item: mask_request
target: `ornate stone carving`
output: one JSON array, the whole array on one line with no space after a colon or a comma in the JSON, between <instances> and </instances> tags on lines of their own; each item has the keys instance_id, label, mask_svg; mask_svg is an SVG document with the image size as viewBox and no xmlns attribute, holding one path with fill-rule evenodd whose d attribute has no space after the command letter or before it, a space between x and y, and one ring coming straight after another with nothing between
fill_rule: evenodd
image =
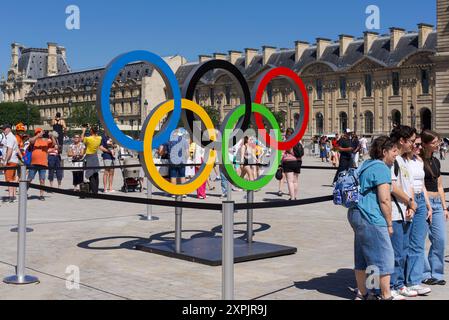
<instances>
[{"instance_id":1,"label":"ornate stone carving","mask_svg":"<svg viewBox=\"0 0 449 320\"><path fill-rule=\"evenodd\" d=\"M378 69L382 67L381 65L375 62L368 59L364 59L355 65L351 68L351 71L364 72L368 70Z\"/></svg>"},{"instance_id":2,"label":"ornate stone carving","mask_svg":"<svg viewBox=\"0 0 449 320\"><path fill-rule=\"evenodd\" d=\"M333 70L328 66L322 63L315 63L317 64L313 64L306 68L302 73L302 75L315 75L320 74L333 72Z\"/></svg>"},{"instance_id":3,"label":"ornate stone carving","mask_svg":"<svg viewBox=\"0 0 449 320\"><path fill-rule=\"evenodd\" d=\"M376 89L383 89L389 86L390 85L390 81L386 79L384 80L377 80L373 81L373 87Z\"/></svg>"},{"instance_id":4,"label":"ornate stone carving","mask_svg":"<svg viewBox=\"0 0 449 320\"><path fill-rule=\"evenodd\" d=\"M406 79L401 79L400 84L401 82L401 86L406 87L412 87L416 86L418 80L415 78L404 78Z\"/></svg>"},{"instance_id":5,"label":"ornate stone carving","mask_svg":"<svg viewBox=\"0 0 449 320\"><path fill-rule=\"evenodd\" d=\"M433 64L431 57L435 54L428 52L421 52L412 55L405 60L402 64L402 66L422 65L425 64Z\"/></svg>"},{"instance_id":6,"label":"ornate stone carving","mask_svg":"<svg viewBox=\"0 0 449 320\"><path fill-rule=\"evenodd\" d=\"M323 90L326 91L332 91L337 89L337 83L334 81L328 81L330 82L323 83Z\"/></svg>"},{"instance_id":7,"label":"ornate stone carving","mask_svg":"<svg viewBox=\"0 0 449 320\"><path fill-rule=\"evenodd\" d=\"M359 81L349 81L348 80L347 85L348 90L352 90L356 91L360 89L362 85L363 84Z\"/></svg>"}]
</instances>

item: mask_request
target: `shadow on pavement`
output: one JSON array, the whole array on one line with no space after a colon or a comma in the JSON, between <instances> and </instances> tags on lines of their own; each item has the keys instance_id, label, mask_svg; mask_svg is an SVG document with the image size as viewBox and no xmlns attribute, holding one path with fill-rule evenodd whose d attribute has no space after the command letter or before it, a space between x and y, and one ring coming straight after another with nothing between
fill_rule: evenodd
<instances>
[{"instance_id":1,"label":"shadow on pavement","mask_svg":"<svg viewBox=\"0 0 449 320\"><path fill-rule=\"evenodd\" d=\"M328 273L327 275L306 281L295 282L295 287L299 289L306 290L315 290L321 293L338 297L346 299L354 299L354 294L349 291L348 287L356 287L354 272L352 269L340 269L333 273Z\"/></svg>"},{"instance_id":2,"label":"shadow on pavement","mask_svg":"<svg viewBox=\"0 0 449 320\"><path fill-rule=\"evenodd\" d=\"M167 231L152 235L148 238L128 236L115 236L93 239L81 242L77 246L84 249L95 250L112 250L125 249L134 250L136 245L145 243L147 244L156 241L162 242L167 241L173 241L175 232L173 231ZM217 235L222 233L222 225L213 227L210 231L200 230L182 230L183 239L187 239L186 234L191 234L190 239L209 237L216 237ZM114 241L120 239L133 239L114 246L101 246L93 245L105 241ZM255 222L254 234L258 232L262 232L271 228L271 226L267 224ZM235 228L234 233L236 235L242 235L238 238L246 239L246 230L238 230L235 226L242 225L246 226L246 222L233 224Z\"/></svg>"}]
</instances>

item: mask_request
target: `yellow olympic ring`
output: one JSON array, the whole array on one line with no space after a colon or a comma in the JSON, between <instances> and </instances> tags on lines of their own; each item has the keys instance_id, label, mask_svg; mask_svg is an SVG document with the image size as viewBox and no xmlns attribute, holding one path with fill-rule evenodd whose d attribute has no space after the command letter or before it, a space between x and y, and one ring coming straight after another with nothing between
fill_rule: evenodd
<instances>
[{"instance_id":1,"label":"yellow olympic ring","mask_svg":"<svg viewBox=\"0 0 449 320\"><path fill-rule=\"evenodd\" d=\"M164 179L160 174L155 164L153 157L153 136L156 128L160 120L170 112L174 110L174 101L170 100L155 108L152 113L148 116L148 121L143 127L144 136L143 143L144 147L143 154L143 167L153 184L168 193L176 195L185 195L197 190L200 186L206 182L211 172L215 165L216 150L209 150L209 156L206 163L203 164L198 174L190 182L183 184L173 184ZM182 99L182 109L189 110L196 114L204 124L208 132L209 137L211 141L216 141L215 129L211 119L208 114L201 106L190 100Z\"/></svg>"}]
</instances>

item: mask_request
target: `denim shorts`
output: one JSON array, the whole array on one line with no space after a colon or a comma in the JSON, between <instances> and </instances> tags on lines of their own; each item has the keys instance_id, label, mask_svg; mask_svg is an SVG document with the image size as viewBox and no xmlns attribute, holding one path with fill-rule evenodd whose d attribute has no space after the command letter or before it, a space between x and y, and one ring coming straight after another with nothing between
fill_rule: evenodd
<instances>
[{"instance_id":1,"label":"denim shorts","mask_svg":"<svg viewBox=\"0 0 449 320\"><path fill-rule=\"evenodd\" d=\"M355 270L365 270L369 267L376 267L379 271L379 275L388 275L394 273L394 252L387 227L370 224L362 215L359 209L351 209L348 213L348 219L355 233L354 246Z\"/></svg>"},{"instance_id":2,"label":"denim shorts","mask_svg":"<svg viewBox=\"0 0 449 320\"><path fill-rule=\"evenodd\" d=\"M185 166L174 166L169 168L169 177L172 178L185 178L186 174L186 170Z\"/></svg>"},{"instance_id":3,"label":"denim shorts","mask_svg":"<svg viewBox=\"0 0 449 320\"><path fill-rule=\"evenodd\" d=\"M36 166L33 168L29 169L28 177L28 181L33 181L37 173L39 173L39 180L45 180L46 178L46 174L47 168L42 166Z\"/></svg>"}]
</instances>

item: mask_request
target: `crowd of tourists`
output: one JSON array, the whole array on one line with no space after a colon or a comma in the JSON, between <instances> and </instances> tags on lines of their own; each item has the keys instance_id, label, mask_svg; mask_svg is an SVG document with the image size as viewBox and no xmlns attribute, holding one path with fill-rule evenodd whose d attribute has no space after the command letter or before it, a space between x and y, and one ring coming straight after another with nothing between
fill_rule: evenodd
<instances>
[{"instance_id":1,"label":"crowd of tourists","mask_svg":"<svg viewBox=\"0 0 449 320\"><path fill-rule=\"evenodd\" d=\"M20 123L14 127L9 124L2 125L0 136L0 154L1 166L14 168L24 164L28 167L26 179L30 182L34 181L37 175L40 186L45 186L47 179L50 187L61 188L64 175L63 167L64 138L67 132L67 125L58 112L52 122L52 131L36 127L31 135L27 133L24 124ZM104 192L113 192L114 168L107 168L118 164L119 149L107 135L100 135L96 126L84 125L81 134L75 134L72 139L72 143L68 145L67 156L68 162L64 163L70 167L79 168L79 170L72 170L73 180L73 189L78 192L84 183L88 186L86 190L95 194L99 192L99 175L100 169L90 169L84 170L84 167L100 167L98 156L100 152L103 160L104 172L103 178ZM20 177L20 169L2 171L6 182L18 182ZM12 203L16 201L16 187L8 187L8 197L2 201ZM40 190L39 200L45 201L45 192ZM57 185L53 184L56 179Z\"/></svg>"},{"instance_id":2,"label":"crowd of tourists","mask_svg":"<svg viewBox=\"0 0 449 320\"><path fill-rule=\"evenodd\" d=\"M160 146L155 152L155 157L159 163L168 165L159 168L159 174L173 184L182 184L191 179L199 172L202 164L207 160L205 157L205 148L198 143L194 142L185 129L180 128L173 131L170 141ZM261 177L269 164L272 151L254 136L245 136L236 142L228 151L228 158L238 176L249 181L255 181ZM299 176L301 168L304 149L300 143L294 147L283 152L279 171L281 175L279 185L279 195L283 196L282 187L286 181L289 190L290 200L296 199L298 196ZM227 197L229 187L227 178L219 168L218 161L214 167L215 180L221 181L221 198ZM206 187L213 191L215 188L212 184L212 178L210 177L197 191L197 197L200 199L206 199ZM288 140L293 133L293 129L287 129L285 137ZM235 187L231 187L233 191L243 191Z\"/></svg>"},{"instance_id":3,"label":"crowd of tourists","mask_svg":"<svg viewBox=\"0 0 449 320\"><path fill-rule=\"evenodd\" d=\"M370 159L364 162L358 171L361 197L356 207L349 209L348 219L354 231L355 276L357 284L357 300L364 300L378 298L385 300L401 300L431 293L431 285L445 285L444 272L446 237L446 222L449 218L449 214L441 177L441 164L436 156L440 150L441 140L437 133L427 130L419 134L412 127L397 125L389 136L381 136L372 142L369 152ZM367 289L367 272L379 275L379 290L371 291ZM341 153L351 152L351 143L344 136L338 147ZM426 241L427 237L432 245L426 253ZM349 154L343 166L349 166Z\"/></svg>"}]
</instances>

